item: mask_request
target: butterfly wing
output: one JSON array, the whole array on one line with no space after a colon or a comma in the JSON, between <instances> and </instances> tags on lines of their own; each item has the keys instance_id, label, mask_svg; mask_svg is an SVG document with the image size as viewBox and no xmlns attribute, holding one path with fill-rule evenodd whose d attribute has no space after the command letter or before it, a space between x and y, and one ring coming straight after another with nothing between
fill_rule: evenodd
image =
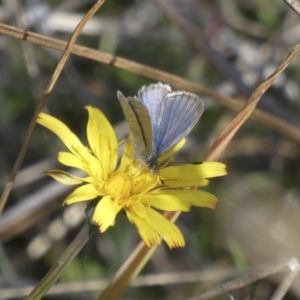
<instances>
[{"instance_id":1,"label":"butterfly wing","mask_svg":"<svg viewBox=\"0 0 300 300\"><path fill-rule=\"evenodd\" d=\"M164 109L164 100L167 95L171 92L171 87L168 85L160 83L155 84L150 84L152 85L142 87L138 92L138 98L147 108L150 116L153 138L153 149L152 158L155 158L159 155L156 152L157 139L158 137L156 133L159 131L160 125L162 121L162 117Z\"/></svg>"},{"instance_id":2,"label":"butterfly wing","mask_svg":"<svg viewBox=\"0 0 300 300\"><path fill-rule=\"evenodd\" d=\"M140 158L146 161L152 156L153 149L152 144L153 137L152 136L152 130L150 117L146 106L138 99L131 97L125 98L122 93L118 91L117 96L126 118L129 124L132 133L133 139L135 146L135 154Z\"/></svg>"},{"instance_id":3,"label":"butterfly wing","mask_svg":"<svg viewBox=\"0 0 300 300\"><path fill-rule=\"evenodd\" d=\"M191 131L199 119L204 109L203 101L197 95L182 91L178 92L172 92L170 86L162 83L158 83L142 87L138 92L137 98L130 97L126 98L118 91L118 98L128 121L133 135L136 150L135 151L138 156L147 162L154 162L157 158L171 149Z\"/></svg>"},{"instance_id":4,"label":"butterfly wing","mask_svg":"<svg viewBox=\"0 0 300 300\"><path fill-rule=\"evenodd\" d=\"M153 151L153 136L151 124L151 119L148 111L146 106L138 99L134 98L129 98L129 104L133 111L136 117L140 130L142 134L143 140L145 147L145 156L144 154L145 159L149 159L152 155Z\"/></svg>"},{"instance_id":5,"label":"butterfly wing","mask_svg":"<svg viewBox=\"0 0 300 300\"><path fill-rule=\"evenodd\" d=\"M182 91L172 92L167 95L164 100L164 107L159 128L152 134L156 137L156 142L155 146L158 148L153 150L160 156L165 153L171 149L190 132L195 125L199 119L204 109L204 105L202 100L196 95L191 93Z\"/></svg>"}]
</instances>

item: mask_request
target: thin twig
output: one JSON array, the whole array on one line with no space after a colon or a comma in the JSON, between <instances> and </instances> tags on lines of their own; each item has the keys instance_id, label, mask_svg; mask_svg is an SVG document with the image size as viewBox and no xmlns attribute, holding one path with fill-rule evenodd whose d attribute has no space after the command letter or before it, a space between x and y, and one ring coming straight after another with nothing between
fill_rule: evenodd
<instances>
[{"instance_id":1,"label":"thin twig","mask_svg":"<svg viewBox=\"0 0 300 300\"><path fill-rule=\"evenodd\" d=\"M261 96L271 85L276 78L290 63L300 50L300 42L294 48L271 76L257 88L251 96L246 106L234 120L227 127L209 150L205 160L216 161L225 150L228 144L242 124L249 118ZM128 287L134 276L136 276L141 269L150 258L154 249L147 249L144 244L140 244L121 267L111 282L109 286L97 300L110 300L119 299ZM170 220L177 219L181 212L165 212L164 216ZM281 263L280 267L282 267Z\"/></svg>"},{"instance_id":2,"label":"thin twig","mask_svg":"<svg viewBox=\"0 0 300 300\"><path fill-rule=\"evenodd\" d=\"M219 295L224 294L224 292L232 291L232 290L241 288L246 286L260 279L264 278L282 271L287 270L287 262L280 262L282 263L277 263L261 267L253 271L247 273L235 279L223 284L206 292L194 297L190 298L186 300L205 300L210 299Z\"/></svg>"},{"instance_id":3,"label":"thin twig","mask_svg":"<svg viewBox=\"0 0 300 300\"><path fill-rule=\"evenodd\" d=\"M13 182L20 167L24 159L30 141L36 124L36 120L38 115L42 110L57 80L62 70L74 44L82 29L88 21L94 14L104 2L104 0L98 0L89 11L83 18L74 31L68 43L67 43L63 53L53 74L41 98L36 107L31 120L23 143L15 163L9 176L8 182L6 184L3 192L0 199L0 216L2 212L10 193L12 188ZM23 39L26 40L26 32L23 36Z\"/></svg>"},{"instance_id":4,"label":"thin twig","mask_svg":"<svg viewBox=\"0 0 300 300\"><path fill-rule=\"evenodd\" d=\"M290 288L298 274L300 269L300 266L298 261L296 258L292 258L286 265L289 269L290 271L282 281L272 297L271 296L270 300L280 300L284 297L288 290Z\"/></svg>"},{"instance_id":5,"label":"thin twig","mask_svg":"<svg viewBox=\"0 0 300 300\"><path fill-rule=\"evenodd\" d=\"M284 0L284 2L286 2L300 17L300 5L298 1L299 0Z\"/></svg>"},{"instance_id":6,"label":"thin twig","mask_svg":"<svg viewBox=\"0 0 300 300\"><path fill-rule=\"evenodd\" d=\"M147 78L171 84L181 90L185 90L208 98L215 102L232 110L238 112L244 107L244 103L238 99L223 96L210 89L189 81L181 77L144 65L119 57L110 54L85 47L84 46L74 45L71 51L73 54L126 70L132 73L138 74ZM58 50L62 50L66 47L66 42L35 33L31 32L27 32L21 29L0 23L0 33ZM297 142L300 142L300 129L297 127L289 123L259 109L255 108L254 112L251 114L250 118L260 122Z\"/></svg>"},{"instance_id":7,"label":"thin twig","mask_svg":"<svg viewBox=\"0 0 300 300\"><path fill-rule=\"evenodd\" d=\"M257 104L261 97L267 90L272 84L275 80L287 67L299 52L300 50L300 43L298 43L292 50L285 59L278 67L267 79L267 80L260 84L258 88L253 92L246 105L243 109L221 134L211 147L207 156L205 160L210 161L216 161L224 151L231 140L238 130L245 122L249 118L251 114L254 110Z\"/></svg>"},{"instance_id":8,"label":"thin twig","mask_svg":"<svg viewBox=\"0 0 300 300\"><path fill-rule=\"evenodd\" d=\"M113 300L120 299L121 297L144 266L149 260L154 252L156 248L149 248L143 243L145 242L140 242L138 246L135 249L130 255L111 280L109 284L103 292L99 296L98 300ZM165 216L174 223L180 214L179 212L166 212Z\"/></svg>"},{"instance_id":9,"label":"thin twig","mask_svg":"<svg viewBox=\"0 0 300 300\"><path fill-rule=\"evenodd\" d=\"M174 1L164 0L153 0L160 8L168 18L176 24L181 30L190 43L192 45L213 65L227 78L231 79L235 84L238 90L247 96L251 96L251 90L243 81L241 76L230 63L223 58L218 52L211 47L209 42L190 21L186 18L184 16L176 6L176 4Z\"/></svg>"},{"instance_id":10,"label":"thin twig","mask_svg":"<svg viewBox=\"0 0 300 300\"><path fill-rule=\"evenodd\" d=\"M203 282L220 281L226 278L239 275L241 273L236 269L217 270L213 269L212 270L196 271L189 271L166 273L143 275L136 278L131 287L141 287L162 286L178 284L183 285L188 283L199 282L199 281ZM47 294L47 296L70 294L74 294L80 292L91 292L98 291L105 288L108 283L108 279L98 279L96 280L86 280L74 282L62 283L58 283L51 287L51 288ZM18 287L2 288L1 290L0 299L12 299L23 297L29 293L34 288L31 286L27 286L23 287Z\"/></svg>"},{"instance_id":11,"label":"thin twig","mask_svg":"<svg viewBox=\"0 0 300 300\"><path fill-rule=\"evenodd\" d=\"M165 0L154 0L168 17L180 28L190 43L192 45L214 66L228 79L230 79L235 85L238 90L247 98L253 93L254 87L248 85L244 82L240 73L236 70L234 66L225 59L223 57L220 53L211 46L209 41L201 33L196 26L193 25L181 12L176 6L175 1ZM266 111L290 122L299 125L299 119L295 116L285 110L285 108L269 96L267 96L259 102L259 106Z\"/></svg>"}]
</instances>

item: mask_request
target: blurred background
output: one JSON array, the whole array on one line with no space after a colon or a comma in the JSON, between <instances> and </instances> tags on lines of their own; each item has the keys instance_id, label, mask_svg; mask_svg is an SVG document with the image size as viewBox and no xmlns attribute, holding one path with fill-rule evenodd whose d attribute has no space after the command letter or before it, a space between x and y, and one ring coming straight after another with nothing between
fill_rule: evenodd
<instances>
[{"instance_id":1,"label":"blurred background","mask_svg":"<svg viewBox=\"0 0 300 300\"><path fill-rule=\"evenodd\" d=\"M129 290L123 299L185 299L199 294L260 266L281 262L300 255L300 219L299 194L300 148L297 142L256 121L248 120L230 144L220 161L227 164L228 176L213 179L207 189L218 197L220 203L216 211L197 208L181 215L177 223L186 238L186 248L171 250L164 244L158 248L142 274L165 274L158 283L147 282ZM107 0L81 33L78 44L115 55L180 76L223 95L246 100L260 82L266 79L299 41L300 17L282 0L170 0L166 1L130 0ZM56 136L41 126L37 126L24 162L15 182L13 190L0 220L0 299L17 299L17 288L37 284L56 261L79 231L85 220L84 203L66 207L60 205L71 189L58 183L42 174L45 170L62 168L57 161L57 152L66 149ZM20 149L35 107L49 81L61 54L59 51L21 41L9 36L0 35L0 183L2 191ZM128 128L116 96L117 89L127 96L134 96L141 87L154 81L136 74L80 57L71 54L44 110L63 121L86 143L87 112L83 107L90 105L100 108L116 128L119 139L126 137ZM74 261L68 266L59 282L82 282L80 292L69 286L56 295L49 295L44 299L96 299L101 286L93 292L83 292L90 280L110 279L140 241L136 228L121 214L115 226L103 234L96 233ZM67 41L78 23L94 2L89 0L50 1L44 0L2 0L0 4L0 22L62 40ZM189 137L185 147L175 159L179 162L201 162L211 144L236 114L205 97L205 112ZM300 59L296 58L263 97L259 107L299 128L299 99ZM235 299L269 299L286 273L281 273L215 298L228 300L232 294ZM300 299L300 279L296 280L284 299ZM168 281L179 275L178 282ZM12 287L10 296L3 292ZM188 26L193 26L192 35Z\"/></svg>"}]
</instances>

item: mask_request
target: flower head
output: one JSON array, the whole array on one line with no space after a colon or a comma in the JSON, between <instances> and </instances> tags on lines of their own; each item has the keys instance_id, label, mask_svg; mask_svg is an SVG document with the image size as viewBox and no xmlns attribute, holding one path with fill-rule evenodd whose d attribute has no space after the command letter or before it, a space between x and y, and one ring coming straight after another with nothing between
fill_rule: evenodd
<instances>
[{"instance_id":1,"label":"flower head","mask_svg":"<svg viewBox=\"0 0 300 300\"><path fill-rule=\"evenodd\" d=\"M143 240L149 247L159 245L163 238L171 248L184 246L184 239L178 227L156 210L173 211L189 211L192 206L215 208L218 201L215 196L205 191L186 189L192 186L200 187L208 184L207 178L226 175L225 165L217 162L206 162L195 165L191 164L175 166L162 167L157 174L153 173L134 156L133 145L129 137L120 161L118 163L118 152L119 145L114 130L102 112L95 108L88 106L89 119L87 126L87 138L89 147L84 146L73 132L63 123L57 119L44 113L40 114L37 122L55 133L68 148L69 152L60 152L57 159L64 165L82 170L86 173L86 177L79 177L60 170L51 170L46 173L56 180L67 185L79 185L64 201L65 205L96 199L98 200L91 219L99 228L100 232L104 232L109 227L114 225L116 216L120 211L124 211L130 221L136 225ZM184 144L182 140L178 145L158 160L160 161L167 159Z\"/></svg>"}]
</instances>

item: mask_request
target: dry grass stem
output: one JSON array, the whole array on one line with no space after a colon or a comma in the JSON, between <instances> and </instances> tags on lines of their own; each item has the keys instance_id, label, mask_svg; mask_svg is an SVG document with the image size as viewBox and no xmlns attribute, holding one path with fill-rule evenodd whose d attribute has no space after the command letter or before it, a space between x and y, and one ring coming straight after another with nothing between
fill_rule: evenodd
<instances>
[{"instance_id":1,"label":"dry grass stem","mask_svg":"<svg viewBox=\"0 0 300 300\"><path fill-rule=\"evenodd\" d=\"M42 96L36 107L31 120L23 143L21 148L4 189L0 199L0 216L2 212L11 191L13 183L17 173L21 166L28 148L33 132L35 128L37 116L42 110L62 70L65 64L67 59L71 52L72 47L76 41L82 29L88 21L94 14L104 2L104 0L100 0L95 3L90 11L87 13L74 31L70 39L66 45L59 61ZM26 32L23 36L26 41Z\"/></svg>"},{"instance_id":2,"label":"dry grass stem","mask_svg":"<svg viewBox=\"0 0 300 300\"><path fill-rule=\"evenodd\" d=\"M243 109L229 125L222 133L219 137L214 143L211 147L205 159L207 161L216 161L221 155L225 150L227 146L240 127L244 124L254 110L258 102L261 97L267 90L272 84L275 80L287 67L291 62L295 56L299 53L300 49L300 43L298 43L289 54L286 58L273 73L267 79L267 80L260 84L257 89L253 92L246 105Z\"/></svg>"},{"instance_id":3,"label":"dry grass stem","mask_svg":"<svg viewBox=\"0 0 300 300\"><path fill-rule=\"evenodd\" d=\"M70 53L83 57L109 65L152 79L156 81L161 81L177 87L179 89L189 91L207 98L231 110L238 112L243 108L245 104L242 100L223 96L210 89L184 79L184 78L141 64L103 52L86 47L77 45L73 45ZM23 30L15 27L0 23L0 33L50 48L59 50L63 50L66 46L66 42L35 33ZM251 118L277 131L283 135L292 139L300 143L300 129L293 125L270 114L259 109L255 108L250 117Z\"/></svg>"},{"instance_id":4,"label":"dry grass stem","mask_svg":"<svg viewBox=\"0 0 300 300\"><path fill-rule=\"evenodd\" d=\"M282 262L269 265L261 267L253 271L247 273L235 279L210 290L198 296L192 297L187 300L203 300L210 299L219 295L225 294L223 293L226 292L245 287L250 284L256 281L280 272L289 270L291 272L287 275L290 276L291 273L295 278L295 271L290 269L290 264L294 264L295 259L292 259L288 262ZM296 276L298 273L299 265L297 261L298 268L296 271ZM282 298L272 298L272 300L278 300Z\"/></svg>"},{"instance_id":5,"label":"dry grass stem","mask_svg":"<svg viewBox=\"0 0 300 300\"><path fill-rule=\"evenodd\" d=\"M98 300L119 299L124 293L145 265L149 260L153 254L156 248L148 248L142 240L119 269L103 292L99 296ZM174 223L181 213L178 212L165 212L164 216Z\"/></svg>"},{"instance_id":6,"label":"dry grass stem","mask_svg":"<svg viewBox=\"0 0 300 300\"><path fill-rule=\"evenodd\" d=\"M132 284L132 287L139 287L160 286L189 283L203 281L201 282L219 281L229 277L236 276L239 274L237 269L229 269L224 270L215 270L195 271L191 271L175 273L167 273L144 275L137 277ZM88 292L94 292L105 288L108 284L108 280L104 279L98 280L89 280L67 283L60 283L53 285L47 294L49 296L69 294L75 294L83 291ZM26 296L33 289L33 285L24 287L5 288L1 290L1 299L9 299Z\"/></svg>"},{"instance_id":7,"label":"dry grass stem","mask_svg":"<svg viewBox=\"0 0 300 300\"><path fill-rule=\"evenodd\" d=\"M245 107L223 132L210 149L205 159L207 161L216 161L225 150L228 144L242 124L249 118L261 96L265 92L284 69L289 65L292 60L298 53L300 49L300 43L298 43L283 62L267 80L265 81L254 91ZM154 249L145 249L146 246L139 244L135 250L119 270L117 274L111 281L109 286L98 299L100 300L113 299L119 299L121 295L125 292L126 288L141 269L150 258ZM170 212L165 214L166 217L171 220L173 218L177 219L179 213Z\"/></svg>"},{"instance_id":8,"label":"dry grass stem","mask_svg":"<svg viewBox=\"0 0 300 300\"><path fill-rule=\"evenodd\" d=\"M286 2L300 17L300 5L298 1L299 0L284 0L284 2Z\"/></svg>"}]
</instances>

